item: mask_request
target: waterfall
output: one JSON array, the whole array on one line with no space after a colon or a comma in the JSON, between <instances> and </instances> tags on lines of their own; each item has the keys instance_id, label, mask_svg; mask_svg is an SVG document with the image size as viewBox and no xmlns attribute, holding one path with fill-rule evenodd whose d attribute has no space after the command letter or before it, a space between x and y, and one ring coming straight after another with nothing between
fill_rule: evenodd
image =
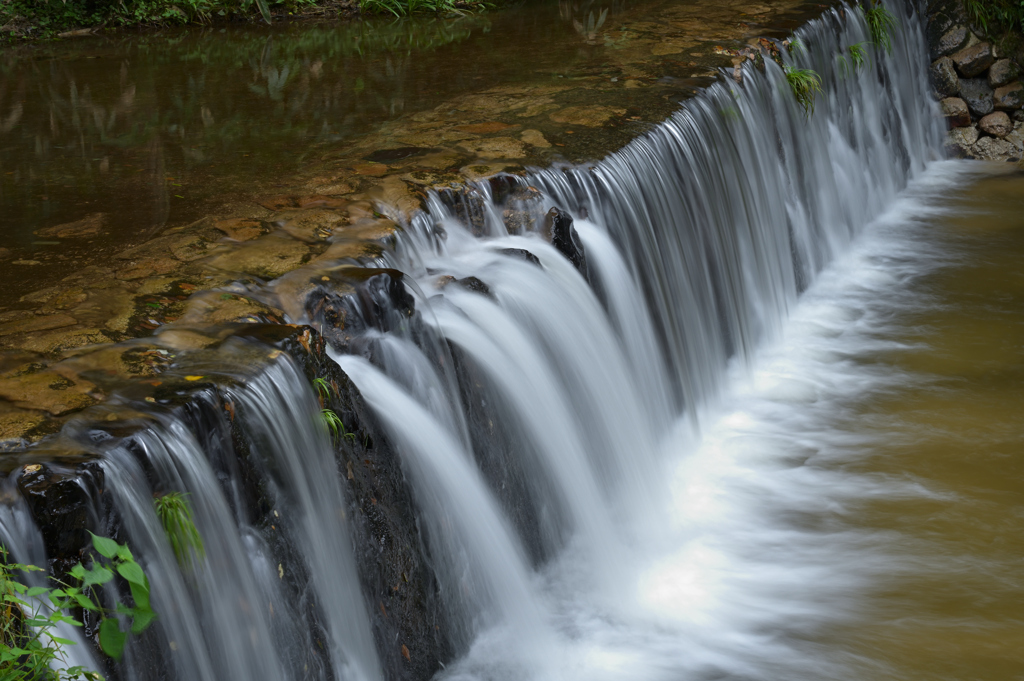
<instances>
[{"instance_id":1,"label":"waterfall","mask_svg":"<svg viewBox=\"0 0 1024 681\"><path fill-rule=\"evenodd\" d=\"M757 349L775 338L802 293L936 156L942 129L929 98L925 42L917 14L891 5L899 20L890 53L869 47L869 62L855 70L836 58L870 39L861 15L847 7L833 8L795 33L799 47L783 57L794 67L814 69L825 86L811 115L796 105L781 69L768 59L763 73L748 64L739 83L729 75L684 104L675 115L626 147L593 164L533 170L525 177L480 182L463 205L435 192L379 264L401 272L416 312L384 311L383 322L362 324L359 338L331 352L361 394L405 471L432 573L450 626L443 632L456 659L437 660L449 679L702 678L786 678L782 664L769 673L723 651L730 645L790 653L771 645L760 611L730 629L693 594L695 615L686 626L653 617L641 604L638 555L666 555L688 528L668 530L664 519L681 455L696 449L731 373L749 366ZM246 370L242 352L232 366L209 364L201 372L227 386L206 405L219 415L206 430L164 412L139 421L130 436L92 438L122 521L119 538L130 542L150 576L159 623L129 647L118 677L140 681L161 677L193 680L312 679L367 681L401 676L382 662L401 642L377 638L354 554L347 476L324 430L314 425L319 408L303 374L286 355ZM179 566L153 510L152 495L174 490L189 493L207 557L195 568ZM587 260L578 269L542 235L545 215L554 207L570 214ZM4 514L3 542L36 559L40 543L17 508ZM236 417L249 437L245 476L224 454ZM657 656L683 639L706 640L714 631L726 645L688 646L692 660ZM502 216L519 210L534 228L511 234ZM686 547L694 563L716 559L697 545ZM324 327L311 312L291 321ZM694 481L715 478L694 463Z\"/></svg>"}]
</instances>

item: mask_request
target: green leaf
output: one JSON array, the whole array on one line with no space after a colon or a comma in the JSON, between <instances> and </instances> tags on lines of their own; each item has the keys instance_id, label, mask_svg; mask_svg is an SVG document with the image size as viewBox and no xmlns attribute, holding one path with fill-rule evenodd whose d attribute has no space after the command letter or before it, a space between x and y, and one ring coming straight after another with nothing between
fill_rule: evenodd
<instances>
[{"instance_id":1,"label":"green leaf","mask_svg":"<svg viewBox=\"0 0 1024 681\"><path fill-rule=\"evenodd\" d=\"M133 583L129 583L130 589L137 608L149 609L150 605L149 592L148 585L144 586Z\"/></svg>"},{"instance_id":2,"label":"green leaf","mask_svg":"<svg viewBox=\"0 0 1024 681\"><path fill-rule=\"evenodd\" d=\"M28 597L35 597L47 593L51 590L47 587L32 587L27 590L25 595Z\"/></svg>"},{"instance_id":3,"label":"green leaf","mask_svg":"<svg viewBox=\"0 0 1024 681\"><path fill-rule=\"evenodd\" d=\"M132 634L137 635L141 634L152 622L156 617L156 613L151 609L147 608L145 609L136 609L136 610L131 629Z\"/></svg>"},{"instance_id":4,"label":"green leaf","mask_svg":"<svg viewBox=\"0 0 1024 681\"><path fill-rule=\"evenodd\" d=\"M119 546L118 543L113 540L95 535L91 533L92 539L92 544L96 551L106 558L111 559L117 554Z\"/></svg>"},{"instance_id":5,"label":"green leaf","mask_svg":"<svg viewBox=\"0 0 1024 681\"><path fill-rule=\"evenodd\" d=\"M145 587L148 591L148 582L144 573L140 566L133 561L122 563L117 566L118 573L131 584L136 584Z\"/></svg>"},{"instance_id":6,"label":"green leaf","mask_svg":"<svg viewBox=\"0 0 1024 681\"><path fill-rule=\"evenodd\" d=\"M51 640L56 643L62 645L76 645L75 641L58 637L51 637Z\"/></svg>"},{"instance_id":7,"label":"green leaf","mask_svg":"<svg viewBox=\"0 0 1024 681\"><path fill-rule=\"evenodd\" d=\"M83 580L86 573L86 570L82 564L78 563L71 569L69 574L73 577L79 580Z\"/></svg>"},{"instance_id":8,"label":"green leaf","mask_svg":"<svg viewBox=\"0 0 1024 681\"><path fill-rule=\"evenodd\" d=\"M92 600L83 594L76 594L74 599L81 608L91 611L98 611L99 609Z\"/></svg>"},{"instance_id":9,"label":"green leaf","mask_svg":"<svg viewBox=\"0 0 1024 681\"><path fill-rule=\"evenodd\" d=\"M85 573L83 580L83 587L88 587L94 585L102 585L108 583L113 577L113 572L106 567L95 562L93 568Z\"/></svg>"},{"instance_id":10,"label":"green leaf","mask_svg":"<svg viewBox=\"0 0 1024 681\"><path fill-rule=\"evenodd\" d=\"M118 620L106 617L101 623L99 636L101 649L105 654L118 661L121 659L127 635L120 630Z\"/></svg>"},{"instance_id":11,"label":"green leaf","mask_svg":"<svg viewBox=\"0 0 1024 681\"><path fill-rule=\"evenodd\" d=\"M130 550L126 544L119 546L117 553L117 558L123 561L130 561L134 560L133 556Z\"/></svg>"}]
</instances>

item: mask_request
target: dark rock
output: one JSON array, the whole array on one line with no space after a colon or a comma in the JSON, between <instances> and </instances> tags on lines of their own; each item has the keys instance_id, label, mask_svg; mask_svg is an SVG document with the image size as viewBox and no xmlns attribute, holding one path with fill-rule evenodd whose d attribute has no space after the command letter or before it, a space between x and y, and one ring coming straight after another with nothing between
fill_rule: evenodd
<instances>
[{"instance_id":1,"label":"dark rock","mask_svg":"<svg viewBox=\"0 0 1024 681\"><path fill-rule=\"evenodd\" d=\"M513 248L504 248L499 250L499 252L510 257L521 259L542 268L540 260L531 252L525 249Z\"/></svg>"},{"instance_id":2,"label":"dark rock","mask_svg":"<svg viewBox=\"0 0 1024 681\"><path fill-rule=\"evenodd\" d=\"M486 200L482 193L475 187L471 185L460 185L455 187L447 187L438 191L437 195L442 204L447 208L453 216L476 236L482 236L486 230Z\"/></svg>"},{"instance_id":3,"label":"dark rock","mask_svg":"<svg viewBox=\"0 0 1024 681\"><path fill-rule=\"evenodd\" d=\"M933 53L934 58L950 55L965 47L969 41L970 34L967 28L963 26L956 26L943 34L939 39Z\"/></svg>"},{"instance_id":4,"label":"dark rock","mask_svg":"<svg viewBox=\"0 0 1024 681\"><path fill-rule=\"evenodd\" d=\"M933 55L930 59L934 60L939 56L937 52L939 48L939 43L943 35L953 27L954 22L945 12L939 11L929 17L926 26L926 38L929 51Z\"/></svg>"},{"instance_id":5,"label":"dark rock","mask_svg":"<svg viewBox=\"0 0 1024 681\"><path fill-rule=\"evenodd\" d=\"M390 163L419 155L423 155L439 151L438 149L417 147L404 147L378 150L366 156L365 159L372 162L381 163Z\"/></svg>"},{"instance_id":6,"label":"dark rock","mask_svg":"<svg viewBox=\"0 0 1024 681\"><path fill-rule=\"evenodd\" d=\"M306 295L305 309L310 319L316 321L328 341L339 351L347 351L351 342L370 328L385 332L396 328L415 311L414 300L405 287L403 274L400 270L351 267L338 269L325 281L319 280Z\"/></svg>"},{"instance_id":7,"label":"dark rock","mask_svg":"<svg viewBox=\"0 0 1024 681\"><path fill-rule=\"evenodd\" d=\"M960 97L966 103L968 108L973 115L977 117L982 117L990 113L994 110L993 91L989 86L986 79L961 79Z\"/></svg>"},{"instance_id":8,"label":"dark rock","mask_svg":"<svg viewBox=\"0 0 1024 681\"><path fill-rule=\"evenodd\" d=\"M994 62L989 70L988 77L988 82L991 87L996 88L1007 84L1016 79L1020 74L1020 68L1012 61L1008 59L1001 59Z\"/></svg>"},{"instance_id":9,"label":"dark rock","mask_svg":"<svg viewBox=\"0 0 1024 681\"><path fill-rule=\"evenodd\" d=\"M984 132L994 137L1002 138L1013 131L1013 124L1006 112L998 111L983 117L979 122L979 128Z\"/></svg>"},{"instance_id":10,"label":"dark rock","mask_svg":"<svg viewBox=\"0 0 1024 681\"><path fill-rule=\"evenodd\" d=\"M103 532L96 524L97 510L100 506L99 499L104 487L104 473L98 462L86 462L72 468L65 468L52 464L27 465L16 483L42 536L53 575L60 577L66 576L72 567L84 558L84 552L90 544L89 531Z\"/></svg>"},{"instance_id":11,"label":"dark rock","mask_svg":"<svg viewBox=\"0 0 1024 681\"><path fill-rule=\"evenodd\" d=\"M953 54L951 58L960 74L968 79L981 75L993 64L995 60L991 44L986 42L982 42L962 49Z\"/></svg>"},{"instance_id":12,"label":"dark rock","mask_svg":"<svg viewBox=\"0 0 1024 681\"><path fill-rule=\"evenodd\" d=\"M468 290L482 294L487 296L491 296L491 292L489 286L477 277L473 276L455 280L454 283Z\"/></svg>"},{"instance_id":13,"label":"dark rock","mask_svg":"<svg viewBox=\"0 0 1024 681\"><path fill-rule=\"evenodd\" d=\"M554 206L546 215L546 230L552 234L552 243L558 251L564 255L584 277L588 278L586 258L583 245L573 225L573 218L568 214Z\"/></svg>"},{"instance_id":14,"label":"dark rock","mask_svg":"<svg viewBox=\"0 0 1024 681\"><path fill-rule=\"evenodd\" d=\"M993 94L995 108L1004 111L1012 111L1024 108L1024 86L1019 82L1014 82L996 89Z\"/></svg>"},{"instance_id":15,"label":"dark rock","mask_svg":"<svg viewBox=\"0 0 1024 681\"><path fill-rule=\"evenodd\" d=\"M952 128L964 127L970 125L971 121L970 113L967 104L960 98L951 97L942 100L940 103L940 108L944 117L946 118L948 126Z\"/></svg>"},{"instance_id":16,"label":"dark rock","mask_svg":"<svg viewBox=\"0 0 1024 681\"><path fill-rule=\"evenodd\" d=\"M509 234L517 235L534 229L536 221L535 216L539 214L543 200L543 196L539 190L531 186L520 185L505 196L506 208L503 212L503 221Z\"/></svg>"},{"instance_id":17,"label":"dark rock","mask_svg":"<svg viewBox=\"0 0 1024 681\"><path fill-rule=\"evenodd\" d=\"M1024 110L1017 110L1013 112L1013 120L1016 122L1024 122Z\"/></svg>"},{"instance_id":18,"label":"dark rock","mask_svg":"<svg viewBox=\"0 0 1024 681\"><path fill-rule=\"evenodd\" d=\"M944 97L954 97L958 95L960 87L959 78L954 67L953 61L948 57L942 57L934 62L931 67L930 72L931 79L933 86L938 93Z\"/></svg>"}]
</instances>

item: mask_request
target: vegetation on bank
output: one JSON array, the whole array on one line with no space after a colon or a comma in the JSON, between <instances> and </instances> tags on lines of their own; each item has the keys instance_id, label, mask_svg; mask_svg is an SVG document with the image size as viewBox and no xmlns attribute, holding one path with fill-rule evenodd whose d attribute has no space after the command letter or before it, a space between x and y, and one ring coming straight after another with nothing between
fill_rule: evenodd
<instances>
[{"instance_id":1,"label":"vegetation on bank","mask_svg":"<svg viewBox=\"0 0 1024 681\"><path fill-rule=\"evenodd\" d=\"M1024 61L1024 0L965 0L964 7L970 21L993 41L1005 56L1009 55L1019 61Z\"/></svg>"},{"instance_id":2,"label":"vegetation on bank","mask_svg":"<svg viewBox=\"0 0 1024 681\"><path fill-rule=\"evenodd\" d=\"M450 15L485 11L494 7L501 0L0 0L0 43L21 39L68 37L98 30L125 27L206 24L231 20L271 22L275 18L310 16L373 14L403 16L418 13L430 13Z\"/></svg>"}]
</instances>

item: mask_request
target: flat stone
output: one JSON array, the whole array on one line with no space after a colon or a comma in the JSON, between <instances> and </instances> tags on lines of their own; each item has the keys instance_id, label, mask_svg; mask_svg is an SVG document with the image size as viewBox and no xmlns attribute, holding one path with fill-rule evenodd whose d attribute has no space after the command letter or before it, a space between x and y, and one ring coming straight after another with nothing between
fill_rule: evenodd
<instances>
[{"instance_id":1,"label":"flat stone","mask_svg":"<svg viewBox=\"0 0 1024 681\"><path fill-rule=\"evenodd\" d=\"M959 94L960 86L959 78L956 72L953 61L948 57L942 57L933 63L930 69L930 75L933 86L939 94L945 97L954 97Z\"/></svg>"},{"instance_id":2,"label":"flat stone","mask_svg":"<svg viewBox=\"0 0 1024 681\"><path fill-rule=\"evenodd\" d=\"M292 239L269 235L246 243L215 256L209 261L210 265L219 269L234 272L242 272L271 280L302 265L309 257L308 247L302 242Z\"/></svg>"},{"instance_id":3,"label":"flat stone","mask_svg":"<svg viewBox=\"0 0 1024 681\"><path fill-rule=\"evenodd\" d=\"M520 138L522 141L531 146L538 148L549 148L552 146L540 131L532 129L527 129L521 133Z\"/></svg>"},{"instance_id":4,"label":"flat stone","mask_svg":"<svg viewBox=\"0 0 1024 681\"><path fill-rule=\"evenodd\" d=\"M249 241L263 235L267 231L259 220L248 218L235 218L216 221L214 227L225 234L228 238L237 241Z\"/></svg>"},{"instance_id":5,"label":"flat stone","mask_svg":"<svg viewBox=\"0 0 1024 681\"><path fill-rule=\"evenodd\" d=\"M475 134L490 134L511 128L515 128L520 126L495 121L481 123L458 125L454 129L464 132Z\"/></svg>"},{"instance_id":6,"label":"flat stone","mask_svg":"<svg viewBox=\"0 0 1024 681\"><path fill-rule=\"evenodd\" d=\"M994 137L1002 138L1013 131L1013 123L1007 114L1001 111L997 111L982 118L979 122L979 128L984 132Z\"/></svg>"},{"instance_id":7,"label":"flat stone","mask_svg":"<svg viewBox=\"0 0 1024 681\"><path fill-rule=\"evenodd\" d=\"M34 232L37 236L44 237L69 238L82 238L99 234L104 226L106 219L106 213L95 213L76 221L38 230Z\"/></svg>"},{"instance_id":8,"label":"flat stone","mask_svg":"<svg viewBox=\"0 0 1024 681\"><path fill-rule=\"evenodd\" d=\"M993 91L989 86L986 79L961 79L960 96L967 105L970 111L974 116L979 117L985 116L994 110Z\"/></svg>"},{"instance_id":9,"label":"flat stone","mask_svg":"<svg viewBox=\"0 0 1024 681\"><path fill-rule=\"evenodd\" d=\"M998 88L994 91L993 96L994 107L999 110L1008 111L1018 110L1024 107L1024 85L1018 81Z\"/></svg>"},{"instance_id":10,"label":"flat stone","mask_svg":"<svg viewBox=\"0 0 1024 681\"><path fill-rule=\"evenodd\" d=\"M970 125L971 121L970 113L967 105L961 98L952 97L941 100L940 107L942 114L946 119L949 127L954 128L964 127Z\"/></svg>"},{"instance_id":11,"label":"flat stone","mask_svg":"<svg viewBox=\"0 0 1024 681\"><path fill-rule=\"evenodd\" d=\"M970 33L965 26L955 26L940 37L936 50L936 56L946 56L958 51L966 46L970 37Z\"/></svg>"},{"instance_id":12,"label":"flat stone","mask_svg":"<svg viewBox=\"0 0 1024 681\"><path fill-rule=\"evenodd\" d=\"M93 386L78 384L52 370L47 369L39 371L15 371L0 377L0 396L21 408L44 411L56 416L75 411L94 404L96 400L84 392Z\"/></svg>"},{"instance_id":13,"label":"flat stone","mask_svg":"<svg viewBox=\"0 0 1024 681\"><path fill-rule=\"evenodd\" d=\"M60 314L53 315L38 315L0 324L0 336L6 336L16 334L55 329L74 325L78 323L77 319L68 315Z\"/></svg>"},{"instance_id":14,"label":"flat stone","mask_svg":"<svg viewBox=\"0 0 1024 681\"><path fill-rule=\"evenodd\" d=\"M527 156L525 145L522 141L509 137L496 137L464 141L459 146L480 158L487 159L497 159L504 158L515 159Z\"/></svg>"},{"instance_id":15,"label":"flat stone","mask_svg":"<svg viewBox=\"0 0 1024 681\"><path fill-rule=\"evenodd\" d=\"M117 272L116 277L122 280L132 280L168 274L180 267L181 265L178 261L170 258L146 258L136 262L133 262L126 267Z\"/></svg>"},{"instance_id":16,"label":"flat stone","mask_svg":"<svg viewBox=\"0 0 1024 681\"><path fill-rule=\"evenodd\" d=\"M982 42L975 45L963 48L950 56L960 74L968 79L981 75L994 63L995 59L991 44L987 42Z\"/></svg>"},{"instance_id":17,"label":"flat stone","mask_svg":"<svg viewBox=\"0 0 1024 681\"><path fill-rule=\"evenodd\" d=\"M991 87L996 88L1007 84L1015 80L1020 74L1020 68L1012 61L1008 59L999 59L993 63L989 70L988 77L988 82Z\"/></svg>"},{"instance_id":18,"label":"flat stone","mask_svg":"<svg viewBox=\"0 0 1024 681\"><path fill-rule=\"evenodd\" d=\"M1005 161L1013 157L1015 149L1012 144L1004 140L991 137L982 137L978 141L972 148L972 156L980 160L1001 161Z\"/></svg>"},{"instance_id":19,"label":"flat stone","mask_svg":"<svg viewBox=\"0 0 1024 681\"><path fill-rule=\"evenodd\" d=\"M551 120L559 123L589 127L600 127L605 125L613 119L626 113L625 109L596 105L592 106L585 106L569 107L550 114Z\"/></svg>"}]
</instances>

